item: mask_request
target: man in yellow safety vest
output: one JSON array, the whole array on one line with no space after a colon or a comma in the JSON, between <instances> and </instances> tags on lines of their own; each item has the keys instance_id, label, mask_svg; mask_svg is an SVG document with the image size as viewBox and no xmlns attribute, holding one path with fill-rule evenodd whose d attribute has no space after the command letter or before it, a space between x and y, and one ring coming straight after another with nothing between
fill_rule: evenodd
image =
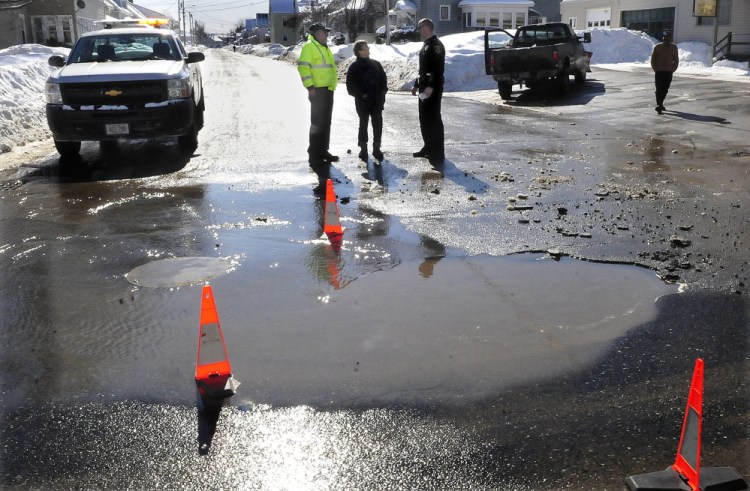
<instances>
[{"instance_id":1,"label":"man in yellow safety vest","mask_svg":"<svg viewBox=\"0 0 750 491\"><path fill-rule=\"evenodd\" d=\"M339 160L338 156L331 155L329 151L330 133L334 93L338 80L336 65L331 51L326 44L329 30L321 23L314 23L309 28L308 40L303 46L298 61L298 69L304 86L308 91L308 98L311 104L311 121L308 152L310 166L320 176L327 173L328 164Z\"/></svg>"}]
</instances>

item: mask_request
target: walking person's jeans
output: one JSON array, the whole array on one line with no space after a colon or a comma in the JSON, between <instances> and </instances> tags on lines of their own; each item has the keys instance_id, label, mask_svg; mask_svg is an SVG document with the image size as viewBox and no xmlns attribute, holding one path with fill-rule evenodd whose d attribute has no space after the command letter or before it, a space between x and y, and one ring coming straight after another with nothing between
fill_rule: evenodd
<instances>
[{"instance_id":1,"label":"walking person's jeans","mask_svg":"<svg viewBox=\"0 0 750 491\"><path fill-rule=\"evenodd\" d=\"M667 94L670 87L673 76L673 73L668 71L655 71L655 88L656 102L658 106L662 106Z\"/></svg>"}]
</instances>

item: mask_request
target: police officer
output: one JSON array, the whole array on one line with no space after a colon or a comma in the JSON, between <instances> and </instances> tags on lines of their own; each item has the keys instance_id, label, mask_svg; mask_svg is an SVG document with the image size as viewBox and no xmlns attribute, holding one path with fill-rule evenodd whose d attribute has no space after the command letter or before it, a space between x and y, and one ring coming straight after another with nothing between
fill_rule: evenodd
<instances>
[{"instance_id":1,"label":"police officer","mask_svg":"<svg viewBox=\"0 0 750 491\"><path fill-rule=\"evenodd\" d=\"M321 23L313 23L309 28L308 40L303 46L298 61L298 70L304 86L308 91L308 98L311 104L311 121L308 152L310 166L321 176L320 170L327 167L329 163L339 161L338 156L329 154L330 129L333 106L333 98L338 79L336 65L331 51L326 43L329 30Z\"/></svg>"},{"instance_id":2,"label":"police officer","mask_svg":"<svg viewBox=\"0 0 750 491\"><path fill-rule=\"evenodd\" d=\"M413 157L428 157L431 163L441 163L444 159L444 127L441 115L441 104L444 82L445 48L441 42L434 33L434 22L427 17L418 21L417 28L421 38L424 42L419 54L419 70L418 77L412 90L412 95L419 95L418 103L420 127L424 145L419 151L413 153Z\"/></svg>"}]
</instances>

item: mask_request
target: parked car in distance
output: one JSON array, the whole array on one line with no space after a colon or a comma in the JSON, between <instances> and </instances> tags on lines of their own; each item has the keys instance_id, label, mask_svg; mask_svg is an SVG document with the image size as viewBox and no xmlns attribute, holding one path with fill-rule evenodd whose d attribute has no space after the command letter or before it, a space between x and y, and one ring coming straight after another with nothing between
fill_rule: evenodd
<instances>
[{"instance_id":1,"label":"parked car in distance","mask_svg":"<svg viewBox=\"0 0 750 491\"><path fill-rule=\"evenodd\" d=\"M418 32L414 26L390 26L390 38L391 42L405 42L420 41L420 37ZM384 25L375 30L376 44L383 44L386 40L386 29Z\"/></svg>"},{"instance_id":2,"label":"parked car in distance","mask_svg":"<svg viewBox=\"0 0 750 491\"><path fill-rule=\"evenodd\" d=\"M498 82L498 88L501 98L505 100L510 99L513 84L523 84L532 89L547 81L553 81L563 93L569 92L569 75L574 75L577 83L585 82L587 72L590 72L590 61L592 53L584 49L583 44L591 42L591 32L586 32L580 37L565 23L550 23L524 26L517 29L514 35L502 29L485 29L485 72Z\"/></svg>"},{"instance_id":3,"label":"parked car in distance","mask_svg":"<svg viewBox=\"0 0 750 491\"><path fill-rule=\"evenodd\" d=\"M67 59L58 55L50 57L49 64L55 68L45 83L46 117L58 152L64 157L79 154L82 141L115 141L121 139L141 139L176 135L180 147L190 151L197 147L197 135L203 124L205 106L199 62L204 60L203 52L188 52L175 32L161 28L159 23L113 21L100 30L84 33L73 46Z\"/></svg>"},{"instance_id":4,"label":"parked car in distance","mask_svg":"<svg viewBox=\"0 0 750 491\"><path fill-rule=\"evenodd\" d=\"M342 45L346 43L345 35L343 33L339 32L334 32L330 37L330 42L334 45Z\"/></svg>"}]
</instances>

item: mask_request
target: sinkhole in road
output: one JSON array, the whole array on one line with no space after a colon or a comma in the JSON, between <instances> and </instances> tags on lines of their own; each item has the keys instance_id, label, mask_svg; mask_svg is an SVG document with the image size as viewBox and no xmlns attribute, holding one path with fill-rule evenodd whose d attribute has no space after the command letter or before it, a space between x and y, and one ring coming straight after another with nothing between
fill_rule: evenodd
<instances>
[{"instance_id":1,"label":"sinkhole in road","mask_svg":"<svg viewBox=\"0 0 750 491\"><path fill-rule=\"evenodd\" d=\"M130 282L173 287L191 277L193 281L208 280L210 273L222 322L236 376L244 382L243 374L264 374L262 383L253 386L253 400L271 404L344 405L366 403L451 403L487 397L509 387L545 380L591 367L627 332L656 319L658 298L677 292L677 286L662 282L649 269L628 265L590 262L564 257L556 260L547 255L530 253L507 256L452 256L405 261L389 269L366 273L347 282L324 281L309 269L278 267L261 271L252 264L241 264L228 275L228 262L209 258L158 260L128 274ZM180 294L179 311L191 308L197 298Z\"/></svg>"}]
</instances>

